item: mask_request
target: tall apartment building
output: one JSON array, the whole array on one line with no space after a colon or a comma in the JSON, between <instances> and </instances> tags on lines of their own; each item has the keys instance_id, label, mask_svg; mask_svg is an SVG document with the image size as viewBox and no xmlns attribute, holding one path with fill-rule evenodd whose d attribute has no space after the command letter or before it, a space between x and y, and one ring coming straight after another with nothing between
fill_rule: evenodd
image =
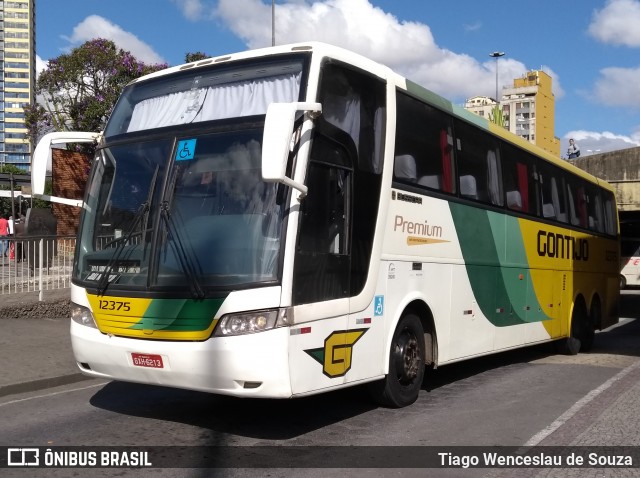
<instances>
[{"instance_id":1,"label":"tall apartment building","mask_svg":"<svg viewBox=\"0 0 640 478\"><path fill-rule=\"evenodd\" d=\"M30 103L34 90L36 76L35 71L35 0L14 0L12 1L0 1L0 143L0 165L11 164L27 171L30 171L31 144L27 137L27 130L25 126L24 107Z\"/></svg>"},{"instance_id":2,"label":"tall apartment building","mask_svg":"<svg viewBox=\"0 0 640 478\"><path fill-rule=\"evenodd\" d=\"M499 101L503 113L504 127L513 133L555 155L560 157L560 140L555 135L555 100L552 90L552 78L543 71L529 71L523 77L514 79L513 87L504 87ZM488 97L477 96L467 100L464 108L488 119L491 111L495 106L495 100Z\"/></svg>"},{"instance_id":3,"label":"tall apartment building","mask_svg":"<svg viewBox=\"0 0 640 478\"><path fill-rule=\"evenodd\" d=\"M505 121L505 128L547 151L559 157L560 153L560 140L555 135L555 100L552 90L552 78L543 71L534 70L526 73L523 77L515 79L511 88L507 87L502 89L502 94L500 101Z\"/></svg>"}]
</instances>

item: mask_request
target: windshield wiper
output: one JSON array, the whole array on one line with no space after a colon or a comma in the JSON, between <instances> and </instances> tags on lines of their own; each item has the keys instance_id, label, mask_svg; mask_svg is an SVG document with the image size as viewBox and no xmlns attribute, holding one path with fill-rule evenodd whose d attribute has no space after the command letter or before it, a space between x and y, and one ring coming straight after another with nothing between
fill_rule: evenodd
<instances>
[{"instance_id":1,"label":"windshield wiper","mask_svg":"<svg viewBox=\"0 0 640 478\"><path fill-rule=\"evenodd\" d=\"M157 164L151 180L149 189L146 200L139 206L138 210L134 216L131 225L123 236L115 239L106 243L103 247L107 247L118 242L120 242L107 264L98 284L98 294L103 296L109 285L109 278L114 266L120 258L125 247L130 240L134 233L138 224L142 221L143 225L140 232L141 236L147 231L148 220L151 202L154 193L159 170L159 166Z\"/></svg>"},{"instance_id":2,"label":"windshield wiper","mask_svg":"<svg viewBox=\"0 0 640 478\"><path fill-rule=\"evenodd\" d=\"M172 236L173 240L169 241L172 246L174 253L177 258L181 268L186 275L189 281L189 285L194 298L199 299L203 299L205 295L197 277L197 272L184 247L180 234L173 221L169 209L169 205L167 201L163 201L161 208L161 218L165 223L167 232Z\"/></svg>"},{"instance_id":3,"label":"windshield wiper","mask_svg":"<svg viewBox=\"0 0 640 478\"><path fill-rule=\"evenodd\" d=\"M119 260L126 246L129 242L142 218L146 216L150 209L149 201L144 201L139 207L133 218L131 224L123 236L113 240L104 245L106 246L113 244L119 242L119 243L111 257L107 263L98 283L97 288L98 295L104 295L109 285L109 277L115 265Z\"/></svg>"}]
</instances>

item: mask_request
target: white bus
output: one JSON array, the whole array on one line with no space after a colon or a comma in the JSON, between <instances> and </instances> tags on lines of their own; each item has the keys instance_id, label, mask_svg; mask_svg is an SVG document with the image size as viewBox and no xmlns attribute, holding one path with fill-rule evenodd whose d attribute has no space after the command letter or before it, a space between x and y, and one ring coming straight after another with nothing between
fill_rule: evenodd
<instances>
[{"instance_id":1,"label":"white bus","mask_svg":"<svg viewBox=\"0 0 640 478\"><path fill-rule=\"evenodd\" d=\"M621 289L640 286L640 239L632 239L630 238L621 240L621 260L620 283Z\"/></svg>"},{"instance_id":2,"label":"white bus","mask_svg":"<svg viewBox=\"0 0 640 478\"><path fill-rule=\"evenodd\" d=\"M243 397L298 397L365 383L379 403L398 408L417 400L425 369L532 344L560 339L571 354L591 347L595 330L615 323L619 289L618 221L613 191L608 185L449 102L375 62L345 50L320 43L304 43L222 56L171 68L140 78L126 87L103 133L53 133L42 139L34 156L34 193L43 193L44 169L52 142L97 141L97 150L86 189L72 277L72 345L79 370L94 377L177 387Z\"/></svg>"}]
</instances>

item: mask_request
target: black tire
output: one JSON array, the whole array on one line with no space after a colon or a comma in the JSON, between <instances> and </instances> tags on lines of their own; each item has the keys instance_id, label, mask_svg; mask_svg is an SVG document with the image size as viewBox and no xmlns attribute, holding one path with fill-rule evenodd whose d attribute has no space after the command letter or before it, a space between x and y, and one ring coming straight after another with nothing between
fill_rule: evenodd
<instances>
[{"instance_id":1,"label":"black tire","mask_svg":"<svg viewBox=\"0 0 640 478\"><path fill-rule=\"evenodd\" d=\"M626 288L627 284L626 278L624 275L620 275L620 288L621 290Z\"/></svg>"},{"instance_id":2,"label":"black tire","mask_svg":"<svg viewBox=\"0 0 640 478\"><path fill-rule=\"evenodd\" d=\"M562 341L560 349L561 352L568 355L576 355L581 351L586 352L592 347L595 332L590 323L585 303L581 298L574 305L572 316L570 336Z\"/></svg>"},{"instance_id":3,"label":"black tire","mask_svg":"<svg viewBox=\"0 0 640 478\"><path fill-rule=\"evenodd\" d=\"M417 399L421 388L425 370L425 347L423 327L419 319L415 314L409 313L401 318L394 333L389 354L389 372L385 379L369 384L369 391L372 397L378 404L392 408L401 408L414 403Z\"/></svg>"},{"instance_id":4,"label":"black tire","mask_svg":"<svg viewBox=\"0 0 640 478\"><path fill-rule=\"evenodd\" d=\"M587 322L586 329L581 340L582 341L581 352L590 352L593 346L595 335L595 331L596 327L601 328L602 310L600 301L596 296L592 302L590 313L587 318Z\"/></svg>"}]
</instances>

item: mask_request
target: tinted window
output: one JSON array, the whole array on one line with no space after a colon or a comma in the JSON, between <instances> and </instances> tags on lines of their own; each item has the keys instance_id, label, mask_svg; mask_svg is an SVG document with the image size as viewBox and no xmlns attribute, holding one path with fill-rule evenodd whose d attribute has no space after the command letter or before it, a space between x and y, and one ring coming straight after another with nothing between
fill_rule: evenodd
<instances>
[{"instance_id":1,"label":"tinted window","mask_svg":"<svg viewBox=\"0 0 640 478\"><path fill-rule=\"evenodd\" d=\"M515 211L520 211L531 214L538 214L538 207L536 183L537 177L532 156L525 152L510 145L505 144L502 149L503 153L502 163L503 167L503 180L505 195L505 202L508 208Z\"/></svg>"},{"instance_id":2,"label":"tinted window","mask_svg":"<svg viewBox=\"0 0 640 478\"><path fill-rule=\"evenodd\" d=\"M457 169L459 174L459 190L462 197L480 201L495 205L503 205L502 184L500 170L500 154L497 140L490 135L469 124L458 121L455 128Z\"/></svg>"},{"instance_id":3,"label":"tinted window","mask_svg":"<svg viewBox=\"0 0 640 478\"><path fill-rule=\"evenodd\" d=\"M453 141L450 117L445 113L404 94L398 93L397 98L398 115L397 115L394 172L394 180L403 183L437 190L449 193L455 192L453 168Z\"/></svg>"}]
</instances>

